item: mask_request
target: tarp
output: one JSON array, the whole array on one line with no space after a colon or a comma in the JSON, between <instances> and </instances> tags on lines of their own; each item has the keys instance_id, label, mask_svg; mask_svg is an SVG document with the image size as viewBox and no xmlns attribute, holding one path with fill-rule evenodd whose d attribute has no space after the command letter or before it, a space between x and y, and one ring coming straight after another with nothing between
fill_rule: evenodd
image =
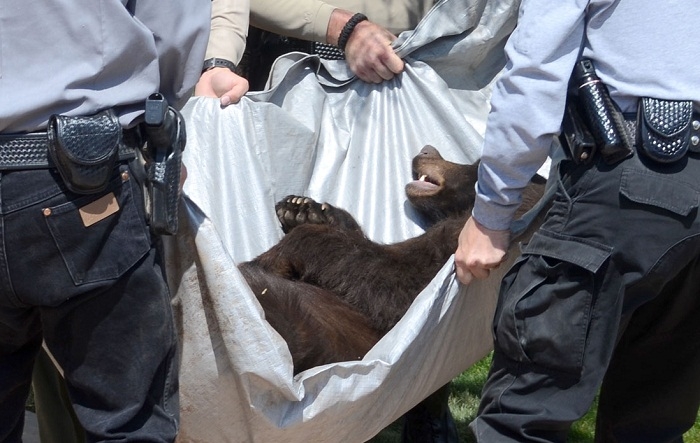
<instances>
[{"instance_id":1,"label":"tarp","mask_svg":"<svg viewBox=\"0 0 700 443\"><path fill-rule=\"evenodd\" d=\"M491 347L490 325L497 295L498 275L462 288L455 279L452 259L418 296L406 315L362 360L329 364L293 376L291 358L283 340L264 320L264 314L235 265L256 256L278 241L283 235L274 213L275 202L290 194L304 195L342 207L354 215L370 238L381 243L396 242L422 233L423 224L407 203L403 188L411 178L411 160L427 143L436 147L447 160L472 164L479 156L492 83L504 65L502 45L516 23L518 3L514 0L440 0L414 31L402 33L395 46L406 62L405 73L378 86L355 79L343 61L321 61L316 57L294 52L276 61L265 91L249 93L238 105L221 108L216 99L194 98L183 109L189 135L184 160L188 170L178 236L166 241L167 269L175 295L175 310L181 342L181 441L212 442L362 442L368 440L425 397L487 354Z\"/></svg>"}]
</instances>

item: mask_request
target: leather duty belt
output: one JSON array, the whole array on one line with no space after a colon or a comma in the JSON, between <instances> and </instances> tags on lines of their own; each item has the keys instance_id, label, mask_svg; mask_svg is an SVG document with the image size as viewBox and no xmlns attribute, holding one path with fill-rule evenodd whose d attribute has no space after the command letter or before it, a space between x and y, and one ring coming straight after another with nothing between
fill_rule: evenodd
<instances>
[{"instance_id":1,"label":"leather duty belt","mask_svg":"<svg viewBox=\"0 0 700 443\"><path fill-rule=\"evenodd\" d=\"M0 171L7 170L43 169L55 167L49 155L49 144L47 132L34 132L23 134L0 134ZM136 150L142 146L138 132L135 128L123 131L119 151L119 160L130 160L136 157Z\"/></svg>"}]
</instances>

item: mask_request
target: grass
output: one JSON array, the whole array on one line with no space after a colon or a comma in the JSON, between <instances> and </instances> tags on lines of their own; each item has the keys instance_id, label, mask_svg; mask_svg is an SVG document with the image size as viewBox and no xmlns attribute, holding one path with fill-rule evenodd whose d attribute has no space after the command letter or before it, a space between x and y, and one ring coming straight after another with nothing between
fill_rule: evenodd
<instances>
[{"instance_id":1,"label":"grass","mask_svg":"<svg viewBox=\"0 0 700 443\"><path fill-rule=\"evenodd\" d=\"M474 419L478 406L481 389L486 379L491 359L490 355L480 361L454 379L452 383L449 405L456 422L461 443L475 443L475 440L468 428L468 424ZM589 443L593 442L595 423L596 405L594 404L590 411L580 420L574 423L567 443ZM400 443L401 425L401 418L372 439L367 443ZM694 426L684 435L684 443L700 443L700 412ZM33 396L30 391L30 397L27 403L27 409L34 411Z\"/></svg>"},{"instance_id":2,"label":"grass","mask_svg":"<svg viewBox=\"0 0 700 443\"><path fill-rule=\"evenodd\" d=\"M461 443L475 443L475 439L468 428L468 424L474 419L478 406L481 389L486 379L491 359L490 355L480 361L453 380L449 405L456 422ZM595 402L590 411L572 426L567 443L590 443L594 441L594 435L596 415L596 405ZM401 419L397 421L372 439L367 443L400 443ZM700 413L693 427L684 436L685 443L700 443Z\"/></svg>"}]
</instances>

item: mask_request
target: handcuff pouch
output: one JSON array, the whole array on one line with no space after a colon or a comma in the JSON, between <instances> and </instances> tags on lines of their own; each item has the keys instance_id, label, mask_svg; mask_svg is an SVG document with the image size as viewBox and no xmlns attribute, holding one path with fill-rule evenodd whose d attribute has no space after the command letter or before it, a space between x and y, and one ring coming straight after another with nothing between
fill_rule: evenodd
<instances>
[{"instance_id":1,"label":"handcuff pouch","mask_svg":"<svg viewBox=\"0 0 700 443\"><path fill-rule=\"evenodd\" d=\"M642 152L655 161L662 163L670 163L678 160L686 154L689 148L691 133L691 123L693 115L693 101L678 101L664 100L645 97L639 101L639 108L637 114L637 144Z\"/></svg>"},{"instance_id":2,"label":"handcuff pouch","mask_svg":"<svg viewBox=\"0 0 700 443\"><path fill-rule=\"evenodd\" d=\"M74 117L61 115L51 115L47 131L49 143L48 147L50 159L60 174L65 184L70 191L81 194L89 194L101 192L107 187L115 164L118 158L120 144L122 136L122 128L114 112L109 109L91 116Z\"/></svg>"}]
</instances>

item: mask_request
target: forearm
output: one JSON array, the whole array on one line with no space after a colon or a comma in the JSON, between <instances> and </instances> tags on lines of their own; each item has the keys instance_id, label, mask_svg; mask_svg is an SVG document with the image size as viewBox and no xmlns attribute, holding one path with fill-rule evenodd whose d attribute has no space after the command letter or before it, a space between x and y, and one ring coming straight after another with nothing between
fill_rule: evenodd
<instances>
[{"instance_id":1,"label":"forearm","mask_svg":"<svg viewBox=\"0 0 700 443\"><path fill-rule=\"evenodd\" d=\"M249 0L213 0L212 5L211 30L205 58L222 58L238 64L242 58L245 47L249 20Z\"/></svg>"},{"instance_id":2,"label":"forearm","mask_svg":"<svg viewBox=\"0 0 700 443\"><path fill-rule=\"evenodd\" d=\"M530 0L522 2L526 7L522 12L517 26L506 45L506 54L509 60L508 68L496 82L491 100L492 110L488 117L477 186L477 195L473 215L477 221L489 229L500 230L508 229L521 200L521 192L549 154L553 139L559 132L566 98L567 85L583 39L583 17L585 5L563 2L553 6L545 0ZM547 29L547 33L535 33L532 29Z\"/></svg>"},{"instance_id":3,"label":"forearm","mask_svg":"<svg viewBox=\"0 0 700 443\"><path fill-rule=\"evenodd\" d=\"M330 16L325 37L325 42L329 44L337 46L338 44L338 39L343 28L354 14L353 12L338 8L334 10Z\"/></svg>"},{"instance_id":4,"label":"forearm","mask_svg":"<svg viewBox=\"0 0 700 443\"><path fill-rule=\"evenodd\" d=\"M195 88L195 95L219 98L222 106L238 102L249 89L248 81L234 72L234 68L242 58L245 47L248 27L249 7L249 0L212 0L211 30L205 57L206 62L200 78ZM213 62L225 62L224 66ZM230 66L226 61L234 64Z\"/></svg>"}]
</instances>

